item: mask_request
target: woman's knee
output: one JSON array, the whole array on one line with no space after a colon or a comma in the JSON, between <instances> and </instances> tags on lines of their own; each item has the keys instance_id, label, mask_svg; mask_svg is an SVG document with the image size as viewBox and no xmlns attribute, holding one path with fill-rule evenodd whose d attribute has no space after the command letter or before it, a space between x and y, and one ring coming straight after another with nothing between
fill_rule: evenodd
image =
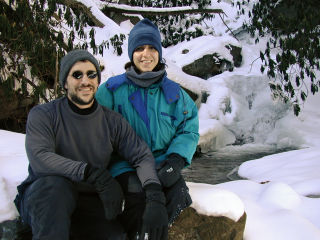
<instances>
[{"instance_id":1,"label":"woman's knee","mask_svg":"<svg viewBox=\"0 0 320 240\"><path fill-rule=\"evenodd\" d=\"M192 200L190 194L189 195L189 190L183 178L181 177L172 187L168 188L165 189L166 201L167 201L166 206L168 214L169 220L169 224L173 223L174 220L178 217L182 210L188 207L192 204Z\"/></svg>"}]
</instances>

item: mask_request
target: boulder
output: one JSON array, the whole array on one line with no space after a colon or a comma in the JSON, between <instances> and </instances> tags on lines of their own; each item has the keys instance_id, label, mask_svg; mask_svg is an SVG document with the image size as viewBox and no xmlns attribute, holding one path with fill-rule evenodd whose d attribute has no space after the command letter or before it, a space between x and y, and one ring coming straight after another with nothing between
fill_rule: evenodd
<instances>
[{"instance_id":1,"label":"boulder","mask_svg":"<svg viewBox=\"0 0 320 240\"><path fill-rule=\"evenodd\" d=\"M246 214L245 211L237 222L227 217L221 216L208 216L197 213L195 209L190 207L183 211L177 219L169 229L169 240L242 240L244 232L246 220Z\"/></svg>"},{"instance_id":2,"label":"boulder","mask_svg":"<svg viewBox=\"0 0 320 240\"><path fill-rule=\"evenodd\" d=\"M187 65L183 66L182 70L187 74L199 77L203 79L207 79L213 76L220 74L225 71L233 71L233 67L239 67L242 61L241 48L231 45L226 45L225 48L228 49L233 58L231 63L229 60L222 58L216 53L211 54L207 54L191 63Z\"/></svg>"},{"instance_id":3,"label":"boulder","mask_svg":"<svg viewBox=\"0 0 320 240\"><path fill-rule=\"evenodd\" d=\"M241 51L242 49L240 47L234 46L230 44L226 46L225 47L230 50L230 54L232 55L233 59L233 63L235 67L240 67L242 62L242 58Z\"/></svg>"},{"instance_id":4,"label":"boulder","mask_svg":"<svg viewBox=\"0 0 320 240\"><path fill-rule=\"evenodd\" d=\"M219 61L216 54L208 54L206 55L205 55L201 58L196 60L190 64L187 65L182 68L183 72L190 75L199 77L203 79L207 79L218 74L222 73L222 65L227 65L231 66L231 62L223 60Z\"/></svg>"},{"instance_id":5,"label":"boulder","mask_svg":"<svg viewBox=\"0 0 320 240\"><path fill-rule=\"evenodd\" d=\"M174 223L169 230L169 236L168 240L242 240L246 221L246 213L244 213L240 219L236 223L235 221L223 216L209 216L198 214L191 206L183 211ZM22 226L20 221L13 220L11 221L7 221L0 224L0 233L1 239L32 240L32 235L30 229L24 226Z\"/></svg>"},{"instance_id":6,"label":"boulder","mask_svg":"<svg viewBox=\"0 0 320 240\"><path fill-rule=\"evenodd\" d=\"M242 240L246 221L246 213L244 213L240 219L236 223L235 221L223 216L208 216L197 213L195 209L189 207L183 211L177 219L169 229L169 236L168 240ZM30 228L22 225L20 221L15 220L0 222L0 238L10 240L31 240L32 236Z\"/></svg>"}]
</instances>

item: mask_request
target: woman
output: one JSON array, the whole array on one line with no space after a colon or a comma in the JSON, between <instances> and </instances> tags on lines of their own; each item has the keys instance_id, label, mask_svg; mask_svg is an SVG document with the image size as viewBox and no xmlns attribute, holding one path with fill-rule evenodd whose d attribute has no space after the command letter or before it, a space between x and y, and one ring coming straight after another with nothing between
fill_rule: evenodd
<instances>
[{"instance_id":1,"label":"woman","mask_svg":"<svg viewBox=\"0 0 320 240\"><path fill-rule=\"evenodd\" d=\"M170 225L184 208L188 207L192 202L185 182L181 174L181 170L190 164L199 139L197 109L194 102L178 84L167 78L165 67L162 57L162 50L160 33L157 27L148 19L143 19L134 26L129 35L128 46L128 51L130 62L125 65L126 72L120 75L111 78L99 87L96 97L99 103L118 112L124 116L139 135L149 146L156 160L158 176L161 182L166 198L166 206ZM132 205L142 204L144 198L143 191L134 171L125 161L121 161L118 156L111 168L112 174L122 181L124 186L129 186L128 189L123 189L126 196L126 204L123 221L127 231L132 233L139 232L142 223L138 221L142 214L129 212ZM140 209L145 210L142 205Z\"/></svg>"}]
</instances>

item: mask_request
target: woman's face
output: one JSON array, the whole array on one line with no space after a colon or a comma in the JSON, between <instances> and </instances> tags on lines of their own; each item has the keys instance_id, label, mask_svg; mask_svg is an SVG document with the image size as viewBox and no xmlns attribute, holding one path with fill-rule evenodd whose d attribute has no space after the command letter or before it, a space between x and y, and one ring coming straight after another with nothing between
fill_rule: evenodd
<instances>
[{"instance_id":1,"label":"woman's face","mask_svg":"<svg viewBox=\"0 0 320 240\"><path fill-rule=\"evenodd\" d=\"M152 71L157 65L159 61L159 54L158 52L153 46L149 45L144 45L137 48L136 48L133 54L133 60L134 64L141 72L145 72Z\"/></svg>"}]
</instances>

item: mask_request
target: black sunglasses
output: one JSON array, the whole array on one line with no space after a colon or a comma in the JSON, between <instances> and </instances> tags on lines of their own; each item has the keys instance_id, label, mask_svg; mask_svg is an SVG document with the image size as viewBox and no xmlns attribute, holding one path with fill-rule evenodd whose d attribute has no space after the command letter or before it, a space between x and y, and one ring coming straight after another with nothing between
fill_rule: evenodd
<instances>
[{"instance_id":1,"label":"black sunglasses","mask_svg":"<svg viewBox=\"0 0 320 240\"><path fill-rule=\"evenodd\" d=\"M80 71L76 71L72 73L72 77L76 79L81 79L83 77L84 73ZM86 74L89 79L93 79L97 77L97 72L95 71L88 71Z\"/></svg>"}]
</instances>

